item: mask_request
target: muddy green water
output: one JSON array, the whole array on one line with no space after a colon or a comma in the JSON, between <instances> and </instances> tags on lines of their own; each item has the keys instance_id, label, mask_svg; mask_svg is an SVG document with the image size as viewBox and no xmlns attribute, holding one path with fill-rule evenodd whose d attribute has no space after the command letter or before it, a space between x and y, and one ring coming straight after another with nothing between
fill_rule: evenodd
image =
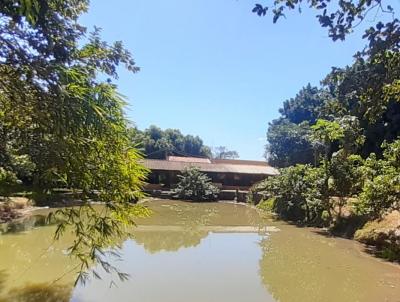
<instances>
[{"instance_id":1,"label":"muddy green water","mask_svg":"<svg viewBox=\"0 0 400 302\"><path fill-rule=\"evenodd\" d=\"M223 203L187 203L175 201L153 201L146 204L155 212L150 218L138 220L138 226L133 232L133 237L122 244L120 259L110 260L122 271L130 274L130 280L122 282L98 268L103 280L93 279L85 285L73 286L74 274L69 271L77 264L64 253L73 238L67 235L59 242L53 244L52 239L55 227L51 226L41 226L41 216L32 217L21 224L12 226L11 231L0 236L0 301L39 302L72 301L78 302L102 301L175 302L237 302L280 301L285 302L364 301L369 302L400 301L400 267L376 259L363 252L363 247L353 241L322 236L311 229L294 227L259 215L254 209L242 205ZM117 284L110 287L112 279Z\"/></svg>"}]
</instances>

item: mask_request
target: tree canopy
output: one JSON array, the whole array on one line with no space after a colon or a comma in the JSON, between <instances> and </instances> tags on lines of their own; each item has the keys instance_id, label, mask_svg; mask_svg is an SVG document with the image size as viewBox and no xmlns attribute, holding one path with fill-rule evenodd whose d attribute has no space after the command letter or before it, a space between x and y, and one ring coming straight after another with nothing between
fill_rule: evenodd
<instances>
[{"instance_id":1,"label":"tree canopy","mask_svg":"<svg viewBox=\"0 0 400 302\"><path fill-rule=\"evenodd\" d=\"M270 10L274 24L283 17L286 17L285 11L297 10L301 13L303 8L307 7L317 12L316 18L322 27L327 28L329 36L333 41L339 40L343 40L364 20L370 15L381 13L387 14L394 19L394 11L389 1L379 0L371 0L367 1L359 0L345 0L336 2L328 0L273 0L265 1L264 4L256 3L252 11L259 16L265 16Z\"/></svg>"},{"instance_id":2,"label":"tree canopy","mask_svg":"<svg viewBox=\"0 0 400 302\"><path fill-rule=\"evenodd\" d=\"M321 82L321 86L317 88L309 85L301 89L295 98L285 101L280 111L281 117L270 124L267 135L268 142L267 149L267 154L271 161L278 166L285 166L297 163L312 163L314 150L310 148L309 127L319 119L333 120L338 119L353 119L359 128L359 133L366 138L356 152L366 158L372 152L380 156L383 151L381 147L384 141L393 142L400 134L400 97L397 86L398 86L400 65L398 48L400 41L400 35L395 39L392 35L393 42L380 52L373 50L374 46L362 55L357 53L353 65L341 68L335 67ZM288 158L297 158L293 162ZM288 141L293 138L293 142Z\"/></svg>"},{"instance_id":3,"label":"tree canopy","mask_svg":"<svg viewBox=\"0 0 400 302\"><path fill-rule=\"evenodd\" d=\"M144 154L147 158L160 159L165 159L167 155L179 155L188 156L211 157L211 151L209 147L203 144L202 140L199 136L187 135L183 135L179 129L167 129L163 130L156 126L153 125L143 131L135 129L133 139L142 150Z\"/></svg>"},{"instance_id":4,"label":"tree canopy","mask_svg":"<svg viewBox=\"0 0 400 302\"><path fill-rule=\"evenodd\" d=\"M131 202L142 196L141 187L148 171L138 163L141 157L131 140L128 125L123 112L125 100L118 92L113 80L117 78L117 68L121 65L133 73L139 71L129 51L124 48L122 42L109 44L101 40L100 30L96 28L90 33L78 22L79 16L88 10L88 1L32 0L7 0L2 2L0 12L0 169L21 178L32 191L48 194L60 187L69 189L83 204L78 208L69 208L55 212L59 226L56 234L57 238L65 231L72 231L77 238L69 250L70 254L81 260L78 280L85 280L90 262L96 260L106 268L110 270L102 252L114 236L123 236L125 227L134 224L133 216L148 213L144 208L134 207ZM104 211L100 212L92 209L91 199L104 202Z\"/></svg>"}]
</instances>

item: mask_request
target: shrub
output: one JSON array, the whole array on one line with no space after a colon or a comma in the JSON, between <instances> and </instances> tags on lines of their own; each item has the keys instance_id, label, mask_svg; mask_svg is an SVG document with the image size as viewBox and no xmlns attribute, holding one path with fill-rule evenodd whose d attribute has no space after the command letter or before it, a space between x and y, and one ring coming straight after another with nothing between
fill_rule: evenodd
<instances>
[{"instance_id":1,"label":"shrub","mask_svg":"<svg viewBox=\"0 0 400 302\"><path fill-rule=\"evenodd\" d=\"M257 207L258 208L265 211L269 212L273 212L275 206L276 200L276 198L272 197L270 198L265 200L261 200Z\"/></svg>"},{"instance_id":2,"label":"shrub","mask_svg":"<svg viewBox=\"0 0 400 302\"><path fill-rule=\"evenodd\" d=\"M322 213L325 208L322 201L321 194L323 179L323 170L319 168L315 168L308 165L297 165L281 169L278 176L268 179L258 184L251 189L252 193L257 192L261 192L266 196L266 200L258 206L263 209L271 210L283 218L291 220L317 224L322 223Z\"/></svg>"},{"instance_id":3,"label":"shrub","mask_svg":"<svg viewBox=\"0 0 400 302\"><path fill-rule=\"evenodd\" d=\"M388 210L392 208L397 208L400 198L400 176L397 174L387 173L389 174L380 175L376 176L372 181L368 181L365 185L362 192L358 203L356 203L356 207L357 211L361 214L366 214L371 216L375 218L380 216Z\"/></svg>"},{"instance_id":4,"label":"shrub","mask_svg":"<svg viewBox=\"0 0 400 302\"><path fill-rule=\"evenodd\" d=\"M219 190L216 186L211 183L211 179L205 174L200 172L198 168L194 167L190 167L181 172L181 175L177 175L180 179L175 190L175 196L181 199L190 200L201 201L212 200L216 200L218 196Z\"/></svg>"},{"instance_id":5,"label":"shrub","mask_svg":"<svg viewBox=\"0 0 400 302\"><path fill-rule=\"evenodd\" d=\"M362 188L360 181L362 178L362 172L360 168L363 164L363 161L361 157L357 155L353 155L347 156L344 151L345 150L340 150L333 155L332 158L329 171L331 180L330 185L330 195L332 196L347 197L358 194Z\"/></svg>"},{"instance_id":6,"label":"shrub","mask_svg":"<svg viewBox=\"0 0 400 302\"><path fill-rule=\"evenodd\" d=\"M378 161L373 153L366 161L364 169L364 182L363 189L360 195L359 201L354 205L358 213L368 215L373 218L377 218L381 216L386 212L392 209L398 209L400 206L400 139L390 144L384 144L383 147L385 148L383 157L384 158Z\"/></svg>"}]
</instances>

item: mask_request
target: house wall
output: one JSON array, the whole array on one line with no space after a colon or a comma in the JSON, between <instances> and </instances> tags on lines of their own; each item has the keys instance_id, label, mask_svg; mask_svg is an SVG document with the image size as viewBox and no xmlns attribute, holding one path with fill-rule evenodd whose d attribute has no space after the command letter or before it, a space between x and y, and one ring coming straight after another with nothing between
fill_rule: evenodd
<instances>
[{"instance_id":1,"label":"house wall","mask_svg":"<svg viewBox=\"0 0 400 302\"><path fill-rule=\"evenodd\" d=\"M211 178L212 182L216 185L221 189L226 190L247 190L254 184L266 178L268 176L257 174L247 174L225 173L220 173L210 172L206 174ZM148 183L154 185L159 185L160 188L170 189L175 187L179 180L180 171L171 171L153 170L148 177Z\"/></svg>"}]
</instances>

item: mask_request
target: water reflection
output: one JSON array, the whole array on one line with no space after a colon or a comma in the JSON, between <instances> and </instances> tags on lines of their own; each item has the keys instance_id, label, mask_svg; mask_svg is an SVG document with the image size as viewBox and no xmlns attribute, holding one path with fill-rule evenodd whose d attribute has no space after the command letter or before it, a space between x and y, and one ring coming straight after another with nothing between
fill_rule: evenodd
<instances>
[{"instance_id":1,"label":"water reflection","mask_svg":"<svg viewBox=\"0 0 400 302\"><path fill-rule=\"evenodd\" d=\"M210 232L237 232L242 230L234 227L247 226L255 226L250 231L257 231L257 226L261 227L262 221L256 211L242 205L234 204L198 203L185 203L174 201L163 201L150 204L154 214L149 218L138 221L139 227L133 232L133 237L136 243L143 246L149 253L154 253L162 251L174 252L182 248L196 247L200 244L202 239L206 238ZM243 230L248 231L248 229L241 229ZM226 227L222 229L218 227Z\"/></svg>"},{"instance_id":2,"label":"water reflection","mask_svg":"<svg viewBox=\"0 0 400 302\"><path fill-rule=\"evenodd\" d=\"M0 224L0 234L15 233L27 231L32 229L36 227L44 226L46 223L46 215L42 214L38 214L40 215L34 215L19 219L17 221L8 223Z\"/></svg>"},{"instance_id":3,"label":"water reflection","mask_svg":"<svg viewBox=\"0 0 400 302\"><path fill-rule=\"evenodd\" d=\"M36 216L29 219L21 220L20 222L7 227L7 233L0 235L0 276L1 282L0 301L19 301L23 302L28 301L68 301L70 296L75 277L73 272L64 274L76 266L76 262L65 255L65 249L72 243L73 235L66 233L62 241L53 242L55 227L51 226L37 227L42 223L45 216ZM55 284L51 283L58 278L61 279Z\"/></svg>"},{"instance_id":4,"label":"water reflection","mask_svg":"<svg viewBox=\"0 0 400 302\"><path fill-rule=\"evenodd\" d=\"M154 213L151 217L137 220L139 226L132 231L132 238L125 241L120 249L121 259L112 263L122 271L130 274L130 280L117 283L117 287L110 287L111 276L96 268L103 280L92 280L85 286L73 287L74 273L65 274L76 266L76 262L65 255L65 250L72 242L73 236L67 233L60 242L52 243L55 226L40 226L43 220L39 217L24 221L23 225L8 226L6 234L0 235L0 301L37 302L70 301L75 302L100 301L180 302L227 301L231 302L256 301L306 302L324 301L400 301L400 271L398 267L387 265L363 254L354 242L320 236L307 229L303 229L264 219L254 209L236 204L206 203L187 203L175 201L157 201L148 203ZM60 281L52 283L61 276Z\"/></svg>"},{"instance_id":5,"label":"water reflection","mask_svg":"<svg viewBox=\"0 0 400 302\"><path fill-rule=\"evenodd\" d=\"M206 237L207 237L208 233L203 231L201 231L194 229L189 230L179 231L134 231L134 240L137 244L141 245L145 248L147 252L152 253L156 253L162 251L167 251L172 252L177 251L181 248L195 247L200 244L201 240Z\"/></svg>"},{"instance_id":6,"label":"water reflection","mask_svg":"<svg viewBox=\"0 0 400 302\"><path fill-rule=\"evenodd\" d=\"M211 232L196 247L182 248L175 252L162 251L152 254L132 240L125 242L122 249L124 262L120 266L132 276L128 282L118 282L116 287L108 288L103 285L109 282L109 275L102 273L103 281L94 280L85 287L78 286L74 291L72 299L79 302L94 301L101 301L182 302L226 301L233 302L251 301L256 302L270 302L274 301L260 281L258 274L258 262L261 256L261 250L257 247L261 237L256 233L215 233Z\"/></svg>"},{"instance_id":7,"label":"water reflection","mask_svg":"<svg viewBox=\"0 0 400 302\"><path fill-rule=\"evenodd\" d=\"M281 224L279 234L272 234L268 239L261 242L262 256L259 264L261 279L266 288L277 301L293 302L346 301L352 302L357 301L369 302L382 301L400 301L400 268L372 258L363 253L360 245L353 241L342 239L325 237L312 232L308 229L297 228Z\"/></svg>"},{"instance_id":8,"label":"water reflection","mask_svg":"<svg viewBox=\"0 0 400 302\"><path fill-rule=\"evenodd\" d=\"M200 226L237 226L262 225L263 221L255 210L240 204L218 203L196 203L162 200L164 201L158 201L145 203L145 205L149 205L153 211L153 215L148 218L138 220L138 225L159 225L163 226L172 225L178 225L187 228L196 228Z\"/></svg>"},{"instance_id":9,"label":"water reflection","mask_svg":"<svg viewBox=\"0 0 400 302\"><path fill-rule=\"evenodd\" d=\"M175 257L176 261L175 265L179 269L182 254L189 250L198 254L204 240L214 232L249 232L248 226L255 226L249 231L254 232L261 221L255 211L239 205L223 204L208 204L186 203L171 201L149 203L155 214L149 218L138 220L138 227L133 232L133 240L126 241L121 251L122 256L121 261L114 263L123 272L132 274L132 279L124 284L137 284L137 276L139 272L142 280L147 280L149 289L154 280L142 278L150 272L156 273L163 271L162 262L157 269L151 265L155 260L151 255L156 254L164 257L163 253L168 252ZM53 236L56 227L49 225L43 226L48 211L39 211L39 214L3 227L0 239L0 269L3 273L0 277L0 301L54 301L69 301L75 276L74 272L64 275L77 264L65 255L65 250L72 242L73 236L67 233L60 241L53 243ZM74 293L83 291L82 295L75 294L71 301L87 301L86 297L97 292L101 289L108 290L110 276L103 274L103 281L99 281L97 287L79 287ZM146 262L139 259L138 253L142 253L146 258L150 256L148 266L142 266L143 271L138 270L138 265ZM206 276L207 272L211 272L210 267L203 265L202 275L212 283L214 279ZM254 266L247 266L251 270L255 270L258 257L252 257ZM211 252L203 251L202 258L207 259ZM173 275L174 268L168 273L173 280L178 270ZM122 302L129 296L118 295ZM241 243L245 246L255 249L253 244L247 244ZM193 275L192 281L197 284L197 276ZM227 254L229 250L220 251L221 255ZM51 283L62 276L61 280L54 284ZM258 275L254 271L252 275L256 280ZM250 237L242 235L249 240L255 240ZM214 263L214 267L218 268L218 263ZM217 240L222 243L222 239Z\"/></svg>"}]
</instances>

